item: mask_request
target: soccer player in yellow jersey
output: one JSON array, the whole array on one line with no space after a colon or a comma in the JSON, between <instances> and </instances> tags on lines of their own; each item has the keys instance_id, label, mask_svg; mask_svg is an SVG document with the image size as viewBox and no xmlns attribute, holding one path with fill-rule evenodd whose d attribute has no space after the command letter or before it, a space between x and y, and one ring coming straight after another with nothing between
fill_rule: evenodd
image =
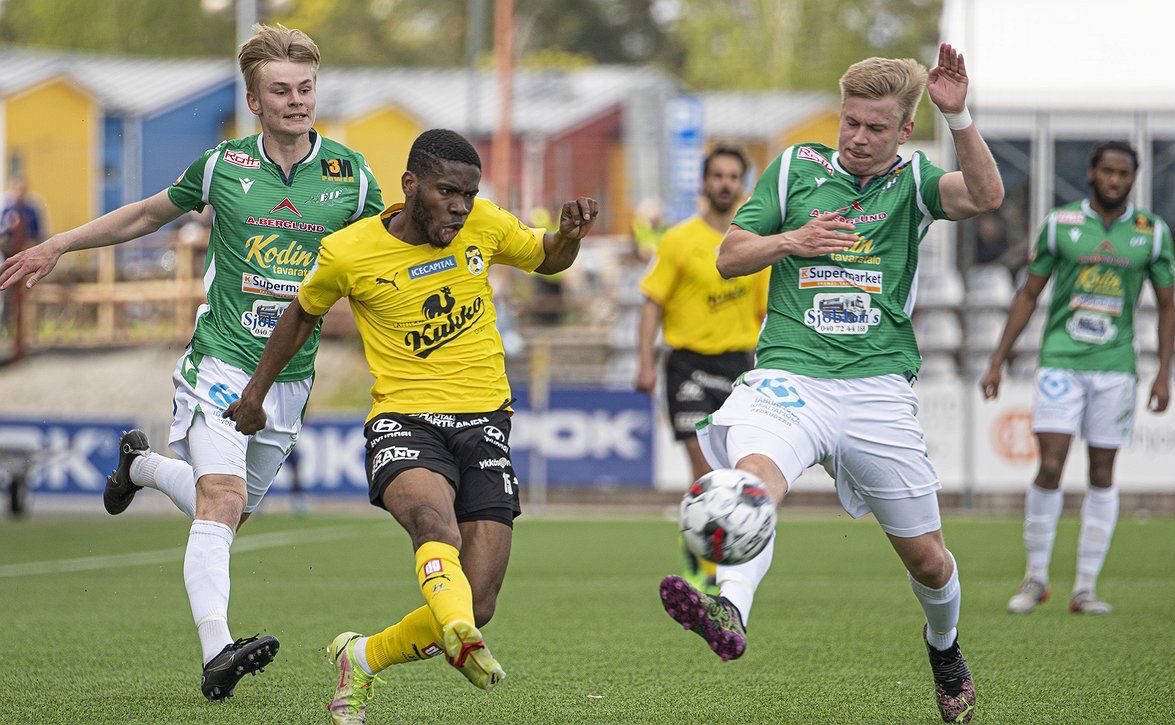
<instances>
[{"instance_id":1,"label":"soccer player in yellow jersey","mask_svg":"<svg viewBox=\"0 0 1175 725\"><path fill-rule=\"evenodd\" d=\"M562 206L557 230L543 234L488 201L476 198L481 177L480 157L459 133L433 129L414 140L401 181L405 202L324 238L317 265L275 327L250 383L224 414L246 435L264 426L262 400L278 373L336 300L348 296L375 383L371 391L374 404L366 422L366 466L372 504L386 509L409 533L415 552L415 573L426 603L383 632L367 637L348 631L333 640L328 651L339 672L339 684L330 708L335 723L362 723L380 669L442 654L474 684L488 691L505 676L478 631L491 619L509 559L513 519L520 513L518 483L510 459L510 392L487 272L492 263L550 275L570 267L598 215L598 202L583 196Z\"/></svg>"},{"instance_id":2,"label":"soccer player in yellow jersey","mask_svg":"<svg viewBox=\"0 0 1175 725\"><path fill-rule=\"evenodd\" d=\"M663 326L664 341L671 349L666 361L665 380L669 416L676 439L685 445L695 480L710 471L696 436L695 425L725 402L737 377L753 367L753 353L766 309L769 267L751 276L723 279L716 269L719 246L740 201L744 198L744 177L748 168L743 153L734 147L718 146L704 159L702 190L707 205L702 213L669 229L658 247L656 256L640 286L644 298L638 331L639 368L635 388L652 396L657 383L654 349L658 326ZM715 566L686 552L686 578L697 586L715 590Z\"/></svg>"}]
</instances>

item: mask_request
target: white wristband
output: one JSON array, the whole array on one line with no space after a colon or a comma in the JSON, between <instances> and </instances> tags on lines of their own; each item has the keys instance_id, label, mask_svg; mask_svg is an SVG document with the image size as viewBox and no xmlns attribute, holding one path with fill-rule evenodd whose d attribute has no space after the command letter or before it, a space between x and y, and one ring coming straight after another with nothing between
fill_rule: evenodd
<instances>
[{"instance_id":1,"label":"white wristband","mask_svg":"<svg viewBox=\"0 0 1175 725\"><path fill-rule=\"evenodd\" d=\"M949 128L953 131L963 130L971 126L973 122L968 109L965 105L964 108L960 113L943 113Z\"/></svg>"}]
</instances>

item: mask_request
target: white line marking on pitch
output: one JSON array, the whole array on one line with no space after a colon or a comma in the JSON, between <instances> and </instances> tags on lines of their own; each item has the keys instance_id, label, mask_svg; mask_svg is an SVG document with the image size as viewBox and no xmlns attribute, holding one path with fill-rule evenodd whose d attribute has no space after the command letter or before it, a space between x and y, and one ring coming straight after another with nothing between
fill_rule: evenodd
<instances>
[{"instance_id":1,"label":"white line marking on pitch","mask_svg":"<svg viewBox=\"0 0 1175 725\"><path fill-rule=\"evenodd\" d=\"M140 552L23 563L0 566L0 578L32 575L65 573L113 568L163 564L183 560L184 548L170 548ZM354 532L355 527L322 527L308 530L291 530L244 536L233 542L232 551L238 553L302 543L317 542L345 538Z\"/></svg>"}]
</instances>

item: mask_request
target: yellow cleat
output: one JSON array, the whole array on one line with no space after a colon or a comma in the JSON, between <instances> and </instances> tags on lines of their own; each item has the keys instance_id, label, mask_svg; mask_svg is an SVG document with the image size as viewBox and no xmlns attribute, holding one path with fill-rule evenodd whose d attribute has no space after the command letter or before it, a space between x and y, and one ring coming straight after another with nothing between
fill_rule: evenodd
<instances>
[{"instance_id":1,"label":"yellow cleat","mask_svg":"<svg viewBox=\"0 0 1175 725\"><path fill-rule=\"evenodd\" d=\"M334 697L328 707L333 725L362 725L365 721L365 707L374 695L375 683L384 681L374 675L369 675L354 662L354 648L356 641L363 635L353 632L344 632L336 637L327 649L330 662L336 666L339 678Z\"/></svg>"},{"instance_id":2,"label":"yellow cleat","mask_svg":"<svg viewBox=\"0 0 1175 725\"><path fill-rule=\"evenodd\" d=\"M443 629L442 640L448 662L459 670L474 685L488 692L506 676L503 669L487 648L480 632L471 622L456 621L451 623Z\"/></svg>"}]
</instances>

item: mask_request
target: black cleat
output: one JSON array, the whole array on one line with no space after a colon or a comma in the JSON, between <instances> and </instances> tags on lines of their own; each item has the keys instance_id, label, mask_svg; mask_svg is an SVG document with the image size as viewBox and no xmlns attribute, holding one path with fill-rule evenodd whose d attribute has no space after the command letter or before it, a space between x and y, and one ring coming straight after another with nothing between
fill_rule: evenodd
<instances>
[{"instance_id":1,"label":"black cleat","mask_svg":"<svg viewBox=\"0 0 1175 725\"><path fill-rule=\"evenodd\" d=\"M274 660L279 647L279 641L274 636L254 637L237 640L226 647L204 666L201 682L202 693L211 702L222 702L233 696L235 686L244 675L260 672Z\"/></svg>"},{"instance_id":2,"label":"black cleat","mask_svg":"<svg viewBox=\"0 0 1175 725\"><path fill-rule=\"evenodd\" d=\"M117 468L107 477L103 497L104 507L110 515L120 514L129 506L135 495L143 487L132 483L130 475L130 467L134 459L149 452L149 444L144 431L133 429L122 433L119 446L119 462Z\"/></svg>"},{"instance_id":3,"label":"black cleat","mask_svg":"<svg viewBox=\"0 0 1175 725\"><path fill-rule=\"evenodd\" d=\"M975 688L970 670L960 648L957 639L946 651L939 651L927 642L927 646L932 672L936 685L936 701L944 722L957 723L965 723L970 721L974 713L976 702Z\"/></svg>"}]
</instances>

